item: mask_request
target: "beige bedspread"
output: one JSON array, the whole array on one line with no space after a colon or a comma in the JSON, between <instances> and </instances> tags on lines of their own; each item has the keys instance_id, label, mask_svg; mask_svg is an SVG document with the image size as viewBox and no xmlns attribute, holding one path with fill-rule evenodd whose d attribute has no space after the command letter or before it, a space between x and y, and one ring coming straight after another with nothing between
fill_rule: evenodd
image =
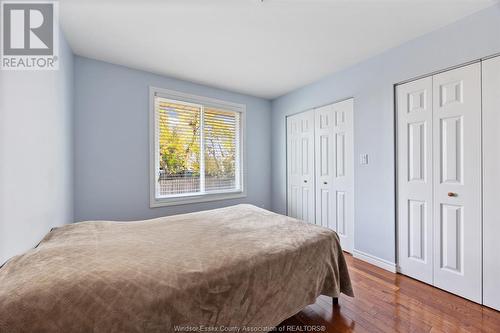
<instances>
[{"instance_id":1,"label":"beige bedspread","mask_svg":"<svg viewBox=\"0 0 500 333\"><path fill-rule=\"evenodd\" d=\"M270 212L250 205L239 205L220 209L135 222L82 222L58 228L50 232L36 248L11 260L0 269L0 332L168 332L230 327L250 328L273 327L314 301L321 294L337 297L340 292L353 295L347 269L337 236L333 231Z\"/></svg>"}]
</instances>

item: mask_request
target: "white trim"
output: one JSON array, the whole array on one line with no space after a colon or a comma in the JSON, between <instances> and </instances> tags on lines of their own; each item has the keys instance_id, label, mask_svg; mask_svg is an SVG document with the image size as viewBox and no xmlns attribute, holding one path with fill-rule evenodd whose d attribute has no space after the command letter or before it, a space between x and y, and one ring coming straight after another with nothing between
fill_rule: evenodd
<instances>
[{"instance_id":1,"label":"white trim","mask_svg":"<svg viewBox=\"0 0 500 333\"><path fill-rule=\"evenodd\" d=\"M393 273L396 273L396 264L381 258L368 254L358 250L354 249L353 252L353 257L366 262Z\"/></svg>"},{"instance_id":2,"label":"white trim","mask_svg":"<svg viewBox=\"0 0 500 333\"><path fill-rule=\"evenodd\" d=\"M233 111L242 112L246 109L246 105L213 98L186 93L152 86L150 86L150 93L154 93L156 96L163 97L168 99L179 100L185 102L197 104L202 104L205 106L220 107L224 109Z\"/></svg>"},{"instance_id":3,"label":"white trim","mask_svg":"<svg viewBox=\"0 0 500 333\"><path fill-rule=\"evenodd\" d=\"M151 198L150 203L150 207L152 208L168 206L173 206L187 204L206 202L225 200L242 198L246 197L246 192L233 192L231 193L205 194L194 195L181 197L165 198Z\"/></svg>"},{"instance_id":4,"label":"white trim","mask_svg":"<svg viewBox=\"0 0 500 333\"><path fill-rule=\"evenodd\" d=\"M158 207L178 205L231 199L242 198L247 196L246 186L247 182L246 164L246 151L245 147L246 141L246 105L200 96L149 86L149 116L150 120L149 124L150 158L150 208ZM156 156L157 147L156 132L156 124L155 99L156 96L172 100L176 100L188 103L193 103L198 105L214 107L229 111L237 112L240 114L239 135L238 139L239 145L239 159L237 163L239 170L237 182L240 186L238 190L225 192L213 193L204 193L165 198L158 198L156 194L156 182L158 163Z\"/></svg>"}]
</instances>

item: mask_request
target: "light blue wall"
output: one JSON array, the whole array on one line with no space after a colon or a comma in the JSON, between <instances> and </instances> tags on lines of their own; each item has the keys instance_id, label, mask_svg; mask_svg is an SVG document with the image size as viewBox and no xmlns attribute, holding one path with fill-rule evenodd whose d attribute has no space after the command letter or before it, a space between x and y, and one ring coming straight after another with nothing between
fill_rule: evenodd
<instances>
[{"instance_id":1,"label":"light blue wall","mask_svg":"<svg viewBox=\"0 0 500 333\"><path fill-rule=\"evenodd\" d=\"M0 265L9 258L34 247L52 227L73 222L73 158L72 153L73 127L73 54L65 40L62 32L60 32L59 71L0 71Z\"/></svg>"},{"instance_id":2,"label":"light blue wall","mask_svg":"<svg viewBox=\"0 0 500 333\"><path fill-rule=\"evenodd\" d=\"M269 101L152 74L86 58L75 57L76 94L75 105L75 221L95 219L124 220L136 220L226 206L242 202L251 203L266 208L270 208L271 136L271 106ZM150 85L163 88L239 103L246 104L246 151L247 155L246 168L248 173L247 190L247 198L160 208L149 208L149 99L148 90Z\"/></svg>"},{"instance_id":3,"label":"light blue wall","mask_svg":"<svg viewBox=\"0 0 500 333\"><path fill-rule=\"evenodd\" d=\"M354 126L355 140L355 249L391 262L395 262L395 174L394 101L393 85L404 80L480 58L500 52L500 5L489 8L439 30L418 38L373 58L274 100L272 106L272 206L274 211L281 213L286 212L286 181L285 116L348 97L355 97ZM369 166L359 166L358 158L361 153L369 153Z\"/></svg>"}]
</instances>

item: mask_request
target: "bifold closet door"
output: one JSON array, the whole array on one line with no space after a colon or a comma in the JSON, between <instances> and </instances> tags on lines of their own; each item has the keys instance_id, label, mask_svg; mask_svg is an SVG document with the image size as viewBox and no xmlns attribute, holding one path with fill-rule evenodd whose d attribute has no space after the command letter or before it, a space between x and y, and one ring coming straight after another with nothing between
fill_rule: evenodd
<instances>
[{"instance_id":1,"label":"bifold closet door","mask_svg":"<svg viewBox=\"0 0 500 333\"><path fill-rule=\"evenodd\" d=\"M335 190L333 186L334 174L334 139L334 119L335 115L332 105L328 105L315 109L315 151L316 161L315 165L316 177L315 187L316 195L316 224L336 230L337 226L335 215Z\"/></svg>"},{"instance_id":2,"label":"bifold closet door","mask_svg":"<svg viewBox=\"0 0 500 333\"><path fill-rule=\"evenodd\" d=\"M432 107L432 77L427 77L397 87L398 133L398 233L399 244L398 252L400 272L432 285L433 279L433 222L433 198L432 127L433 122Z\"/></svg>"},{"instance_id":3,"label":"bifold closet door","mask_svg":"<svg viewBox=\"0 0 500 333\"><path fill-rule=\"evenodd\" d=\"M500 57L496 57L483 62L482 66L483 90L483 168L484 172L483 177L484 181L483 192L483 303L490 307L500 310L500 216L496 210L500 203L498 191L500 188L500 132L499 128L500 122Z\"/></svg>"},{"instance_id":4,"label":"bifold closet door","mask_svg":"<svg viewBox=\"0 0 500 333\"><path fill-rule=\"evenodd\" d=\"M316 223L323 226L328 227L336 231L341 243L342 249L348 252L352 252L354 235L354 201L353 146L353 99L343 101L315 109L315 129L316 201Z\"/></svg>"},{"instance_id":5,"label":"bifold closet door","mask_svg":"<svg viewBox=\"0 0 500 333\"><path fill-rule=\"evenodd\" d=\"M433 76L433 94L434 198L434 285L477 302L481 302L482 284L482 242L481 231L482 227L481 198L481 69L480 62Z\"/></svg>"},{"instance_id":6,"label":"bifold closet door","mask_svg":"<svg viewBox=\"0 0 500 333\"><path fill-rule=\"evenodd\" d=\"M336 230L343 250L352 253L354 246L354 155L353 130L354 100L351 99L333 104L334 120L334 141L335 145L333 182L335 203L334 207L335 211Z\"/></svg>"},{"instance_id":7,"label":"bifold closet door","mask_svg":"<svg viewBox=\"0 0 500 333\"><path fill-rule=\"evenodd\" d=\"M401 272L477 302L481 302L482 279L481 232L481 79L480 64L476 63L402 85L397 87L398 127L398 195L399 263Z\"/></svg>"},{"instance_id":8,"label":"bifold closet door","mask_svg":"<svg viewBox=\"0 0 500 333\"><path fill-rule=\"evenodd\" d=\"M315 204L314 181L314 110L310 110L296 115L287 117L287 170L288 175L287 204L288 215L311 223L315 223Z\"/></svg>"}]
</instances>

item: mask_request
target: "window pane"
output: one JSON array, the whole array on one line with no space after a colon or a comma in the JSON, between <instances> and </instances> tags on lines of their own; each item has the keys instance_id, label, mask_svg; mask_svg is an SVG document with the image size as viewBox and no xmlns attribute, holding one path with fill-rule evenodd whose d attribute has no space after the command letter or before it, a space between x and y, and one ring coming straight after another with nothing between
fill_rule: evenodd
<instances>
[{"instance_id":1,"label":"window pane","mask_svg":"<svg viewBox=\"0 0 500 333\"><path fill-rule=\"evenodd\" d=\"M239 133L239 113L235 112L229 112L212 108L205 108L204 115L204 145L205 167L205 190L208 192L230 190L238 189L239 183L236 176L239 171L238 159L239 151L238 137Z\"/></svg>"},{"instance_id":2,"label":"window pane","mask_svg":"<svg viewBox=\"0 0 500 333\"><path fill-rule=\"evenodd\" d=\"M160 197L174 195L200 192L200 148L201 144L200 127L200 123L201 107L191 104L173 101L157 97L155 100L157 113L157 126L159 162L159 174L157 186L157 195Z\"/></svg>"}]
</instances>

